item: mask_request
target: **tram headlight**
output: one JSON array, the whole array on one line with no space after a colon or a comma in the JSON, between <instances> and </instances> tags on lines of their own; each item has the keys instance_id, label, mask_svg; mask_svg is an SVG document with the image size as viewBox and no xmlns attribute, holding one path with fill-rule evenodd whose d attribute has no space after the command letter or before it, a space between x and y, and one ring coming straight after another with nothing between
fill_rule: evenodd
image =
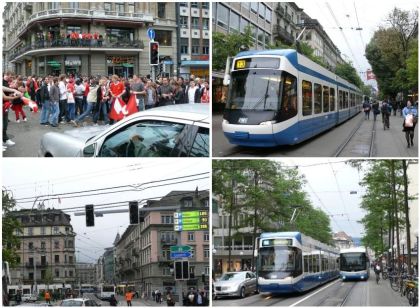
<instances>
[{"instance_id":1,"label":"tram headlight","mask_svg":"<svg viewBox=\"0 0 420 308\"><path fill-rule=\"evenodd\" d=\"M260 125L271 125L276 123L276 121L272 120L270 121L265 121L260 123Z\"/></svg>"}]
</instances>

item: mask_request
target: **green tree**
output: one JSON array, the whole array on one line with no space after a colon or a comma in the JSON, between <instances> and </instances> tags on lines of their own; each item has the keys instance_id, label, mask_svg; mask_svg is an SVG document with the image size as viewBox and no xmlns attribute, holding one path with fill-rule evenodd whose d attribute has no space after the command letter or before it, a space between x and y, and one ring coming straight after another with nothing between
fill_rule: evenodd
<instances>
[{"instance_id":1,"label":"green tree","mask_svg":"<svg viewBox=\"0 0 420 308\"><path fill-rule=\"evenodd\" d=\"M341 64L337 64L335 72L337 75L360 88L363 84L363 83L354 67L350 63L346 62L345 62Z\"/></svg>"},{"instance_id":2,"label":"green tree","mask_svg":"<svg viewBox=\"0 0 420 308\"><path fill-rule=\"evenodd\" d=\"M244 33L235 32L227 34L222 33L218 32L213 32L212 37L212 42L213 46L212 51L212 68L215 70L224 70L226 65L226 61L228 57L234 56L240 51L241 47L249 48L254 45L254 40L252 36L252 32L250 27L247 27Z\"/></svg>"},{"instance_id":3,"label":"green tree","mask_svg":"<svg viewBox=\"0 0 420 308\"><path fill-rule=\"evenodd\" d=\"M10 215L10 214L14 209L16 205L16 202L9 191L2 190L2 259L8 262L11 267L17 265L17 259L18 255L16 252L16 247L20 244L20 240L16 235L16 230L22 231L21 230L20 224L17 219Z\"/></svg>"},{"instance_id":4,"label":"green tree","mask_svg":"<svg viewBox=\"0 0 420 308\"><path fill-rule=\"evenodd\" d=\"M412 41L409 50L409 56L406 61L407 73L407 78L409 83L408 86L409 88L414 89L418 88L418 41L417 39Z\"/></svg>"}]
</instances>

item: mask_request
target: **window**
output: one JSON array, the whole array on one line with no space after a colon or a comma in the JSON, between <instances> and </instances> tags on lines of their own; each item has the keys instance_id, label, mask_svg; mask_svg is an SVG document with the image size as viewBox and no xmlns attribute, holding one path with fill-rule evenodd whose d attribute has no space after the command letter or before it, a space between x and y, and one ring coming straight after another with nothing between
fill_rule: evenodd
<instances>
[{"instance_id":1,"label":"window","mask_svg":"<svg viewBox=\"0 0 420 308\"><path fill-rule=\"evenodd\" d=\"M155 157L178 156L180 151L180 147L184 145L182 130L184 130L185 124L161 121L157 120L145 120L140 122L130 123L123 127L119 130L105 139L99 153L99 157Z\"/></svg>"},{"instance_id":2,"label":"window","mask_svg":"<svg viewBox=\"0 0 420 308\"><path fill-rule=\"evenodd\" d=\"M242 18L241 17L240 27L240 31L241 33L245 33L245 29L249 26L249 22L246 19Z\"/></svg>"},{"instance_id":3,"label":"window","mask_svg":"<svg viewBox=\"0 0 420 308\"><path fill-rule=\"evenodd\" d=\"M191 2L191 8L198 8L199 7L199 3L197 2Z\"/></svg>"},{"instance_id":4,"label":"window","mask_svg":"<svg viewBox=\"0 0 420 308\"><path fill-rule=\"evenodd\" d=\"M210 273L210 267L209 266L205 266L205 272L204 272L206 276L207 274L207 277Z\"/></svg>"},{"instance_id":5,"label":"window","mask_svg":"<svg viewBox=\"0 0 420 308\"><path fill-rule=\"evenodd\" d=\"M260 17L263 18L265 18L265 5L263 3L259 3L259 8L258 12Z\"/></svg>"},{"instance_id":6,"label":"window","mask_svg":"<svg viewBox=\"0 0 420 308\"><path fill-rule=\"evenodd\" d=\"M104 3L104 8L105 12L111 12L112 10L112 3Z\"/></svg>"},{"instance_id":7,"label":"window","mask_svg":"<svg viewBox=\"0 0 420 308\"><path fill-rule=\"evenodd\" d=\"M172 46L172 31L156 30L155 31L155 41L160 42L158 43L162 46Z\"/></svg>"},{"instance_id":8,"label":"window","mask_svg":"<svg viewBox=\"0 0 420 308\"><path fill-rule=\"evenodd\" d=\"M202 5L202 9L209 9L209 2L202 2L201 5Z\"/></svg>"},{"instance_id":9,"label":"window","mask_svg":"<svg viewBox=\"0 0 420 308\"><path fill-rule=\"evenodd\" d=\"M46 228L45 227L41 227L41 235L45 235L46 233Z\"/></svg>"},{"instance_id":10,"label":"window","mask_svg":"<svg viewBox=\"0 0 420 308\"><path fill-rule=\"evenodd\" d=\"M204 241L209 241L209 232L204 232Z\"/></svg>"},{"instance_id":11,"label":"window","mask_svg":"<svg viewBox=\"0 0 420 308\"><path fill-rule=\"evenodd\" d=\"M181 38L180 41L181 54L187 54L189 53L189 49L188 47L189 43L189 39L187 38Z\"/></svg>"},{"instance_id":12,"label":"window","mask_svg":"<svg viewBox=\"0 0 420 308\"><path fill-rule=\"evenodd\" d=\"M217 25L218 25L223 28L227 29L229 16L229 10L224 6L219 4L217 8Z\"/></svg>"},{"instance_id":13,"label":"window","mask_svg":"<svg viewBox=\"0 0 420 308\"><path fill-rule=\"evenodd\" d=\"M271 23L272 15L272 11L267 7L266 6L265 17L266 21L269 23Z\"/></svg>"},{"instance_id":14,"label":"window","mask_svg":"<svg viewBox=\"0 0 420 308\"><path fill-rule=\"evenodd\" d=\"M195 29L199 29L200 28L199 19L198 17L191 17L191 28Z\"/></svg>"},{"instance_id":15,"label":"window","mask_svg":"<svg viewBox=\"0 0 420 308\"><path fill-rule=\"evenodd\" d=\"M197 55L200 54L200 40L198 39L192 39L192 53L193 55Z\"/></svg>"},{"instance_id":16,"label":"window","mask_svg":"<svg viewBox=\"0 0 420 308\"><path fill-rule=\"evenodd\" d=\"M210 256L209 248L207 247L205 248L204 249L204 258L209 258Z\"/></svg>"},{"instance_id":17,"label":"window","mask_svg":"<svg viewBox=\"0 0 420 308\"><path fill-rule=\"evenodd\" d=\"M124 3L115 3L116 12L120 14L119 15L123 13L124 13Z\"/></svg>"},{"instance_id":18,"label":"window","mask_svg":"<svg viewBox=\"0 0 420 308\"><path fill-rule=\"evenodd\" d=\"M135 3L133 2L129 2L128 5L128 12L131 13L135 13Z\"/></svg>"},{"instance_id":19,"label":"window","mask_svg":"<svg viewBox=\"0 0 420 308\"><path fill-rule=\"evenodd\" d=\"M59 234L60 232L59 231L59 227L58 226L54 226L53 229L53 233L55 234Z\"/></svg>"},{"instance_id":20,"label":"window","mask_svg":"<svg viewBox=\"0 0 420 308\"><path fill-rule=\"evenodd\" d=\"M33 229L34 228L30 227L28 229L28 235L31 236L33 235Z\"/></svg>"},{"instance_id":21,"label":"window","mask_svg":"<svg viewBox=\"0 0 420 308\"><path fill-rule=\"evenodd\" d=\"M41 249L44 250L46 249L46 243L45 242L41 242Z\"/></svg>"},{"instance_id":22,"label":"window","mask_svg":"<svg viewBox=\"0 0 420 308\"><path fill-rule=\"evenodd\" d=\"M323 86L323 112L328 112L329 110L329 87L325 86Z\"/></svg>"},{"instance_id":23,"label":"window","mask_svg":"<svg viewBox=\"0 0 420 308\"><path fill-rule=\"evenodd\" d=\"M69 277L73 277L73 271L70 270L68 273L69 273Z\"/></svg>"},{"instance_id":24,"label":"window","mask_svg":"<svg viewBox=\"0 0 420 308\"><path fill-rule=\"evenodd\" d=\"M205 30L209 30L209 18L202 18L202 29Z\"/></svg>"},{"instance_id":25,"label":"window","mask_svg":"<svg viewBox=\"0 0 420 308\"><path fill-rule=\"evenodd\" d=\"M296 77L286 72L283 72L281 81L282 89L280 93L281 97L281 103L279 117L279 121L284 121L289 119L297 115L297 81Z\"/></svg>"},{"instance_id":26,"label":"window","mask_svg":"<svg viewBox=\"0 0 420 308\"><path fill-rule=\"evenodd\" d=\"M76 9L80 8L79 7L79 2L69 2L69 8Z\"/></svg>"},{"instance_id":27,"label":"window","mask_svg":"<svg viewBox=\"0 0 420 308\"><path fill-rule=\"evenodd\" d=\"M194 241L195 239L195 233L193 232L188 232L188 241Z\"/></svg>"},{"instance_id":28,"label":"window","mask_svg":"<svg viewBox=\"0 0 420 308\"><path fill-rule=\"evenodd\" d=\"M318 114L322 112L322 86L319 84L315 83L314 86L314 106L315 114Z\"/></svg>"},{"instance_id":29,"label":"window","mask_svg":"<svg viewBox=\"0 0 420 308\"><path fill-rule=\"evenodd\" d=\"M73 264L73 256L69 256L69 264Z\"/></svg>"},{"instance_id":30,"label":"window","mask_svg":"<svg viewBox=\"0 0 420 308\"><path fill-rule=\"evenodd\" d=\"M165 276L171 276L171 273L170 268L166 267L162 268L162 275Z\"/></svg>"},{"instance_id":31,"label":"window","mask_svg":"<svg viewBox=\"0 0 420 308\"><path fill-rule=\"evenodd\" d=\"M59 276L59 270L55 270L55 277L58 278Z\"/></svg>"},{"instance_id":32,"label":"window","mask_svg":"<svg viewBox=\"0 0 420 308\"><path fill-rule=\"evenodd\" d=\"M55 240L54 243L54 247L55 249L59 249L59 241Z\"/></svg>"},{"instance_id":33,"label":"window","mask_svg":"<svg viewBox=\"0 0 420 308\"><path fill-rule=\"evenodd\" d=\"M134 39L134 30L129 28L106 28L106 34L108 39L111 43L122 42L132 42Z\"/></svg>"},{"instance_id":34,"label":"window","mask_svg":"<svg viewBox=\"0 0 420 308\"><path fill-rule=\"evenodd\" d=\"M303 116L311 115L312 113L312 83L308 81L303 80L302 83L302 112Z\"/></svg>"},{"instance_id":35,"label":"window","mask_svg":"<svg viewBox=\"0 0 420 308\"><path fill-rule=\"evenodd\" d=\"M180 26L184 28L188 28L188 17L186 16L180 16Z\"/></svg>"},{"instance_id":36,"label":"window","mask_svg":"<svg viewBox=\"0 0 420 308\"><path fill-rule=\"evenodd\" d=\"M258 29L258 33L257 37L258 41L263 43L265 40L264 35L265 31L259 28Z\"/></svg>"},{"instance_id":37,"label":"window","mask_svg":"<svg viewBox=\"0 0 420 308\"><path fill-rule=\"evenodd\" d=\"M343 108L346 109L349 107L349 102L348 97L349 99L349 94L348 92L344 92L344 95Z\"/></svg>"},{"instance_id":38,"label":"window","mask_svg":"<svg viewBox=\"0 0 420 308\"><path fill-rule=\"evenodd\" d=\"M182 201L182 205L185 207L192 207L193 205L193 200L191 199L185 199Z\"/></svg>"},{"instance_id":39,"label":"window","mask_svg":"<svg viewBox=\"0 0 420 308\"><path fill-rule=\"evenodd\" d=\"M245 2L241 2L241 6L247 10L251 9L250 8L250 2L249 2L243 1Z\"/></svg>"},{"instance_id":40,"label":"window","mask_svg":"<svg viewBox=\"0 0 420 308\"><path fill-rule=\"evenodd\" d=\"M255 13L259 12L258 11L258 2L251 2L251 11Z\"/></svg>"},{"instance_id":41,"label":"window","mask_svg":"<svg viewBox=\"0 0 420 308\"><path fill-rule=\"evenodd\" d=\"M343 109L343 91L339 90L338 92L339 96L339 110Z\"/></svg>"},{"instance_id":42,"label":"window","mask_svg":"<svg viewBox=\"0 0 420 308\"><path fill-rule=\"evenodd\" d=\"M209 155L209 128L199 127L193 144L192 145L191 150L189 154L189 156L194 157L208 157ZM203 54L208 54L209 48L209 46L203 46ZM208 40L205 40L207 43L208 44Z\"/></svg>"},{"instance_id":43,"label":"window","mask_svg":"<svg viewBox=\"0 0 420 308\"><path fill-rule=\"evenodd\" d=\"M166 14L165 12L166 10L166 3L164 2L158 2L158 18L165 18Z\"/></svg>"},{"instance_id":44,"label":"window","mask_svg":"<svg viewBox=\"0 0 420 308\"><path fill-rule=\"evenodd\" d=\"M172 224L174 223L173 218L173 216L169 215L161 215L161 224Z\"/></svg>"},{"instance_id":45,"label":"window","mask_svg":"<svg viewBox=\"0 0 420 308\"><path fill-rule=\"evenodd\" d=\"M180 7L188 7L188 2L179 2Z\"/></svg>"},{"instance_id":46,"label":"window","mask_svg":"<svg viewBox=\"0 0 420 308\"><path fill-rule=\"evenodd\" d=\"M200 200L202 201L201 204L202 202L202 206L207 207L209 207L209 199Z\"/></svg>"},{"instance_id":47,"label":"window","mask_svg":"<svg viewBox=\"0 0 420 308\"><path fill-rule=\"evenodd\" d=\"M195 278L195 266L189 266L190 279L191 278Z\"/></svg>"},{"instance_id":48,"label":"window","mask_svg":"<svg viewBox=\"0 0 420 308\"><path fill-rule=\"evenodd\" d=\"M59 255L55 255L54 257L54 261L55 263L59 263L60 262L59 259Z\"/></svg>"},{"instance_id":49,"label":"window","mask_svg":"<svg viewBox=\"0 0 420 308\"><path fill-rule=\"evenodd\" d=\"M19 263L20 265L21 261L20 257L16 257L16 261L18 265Z\"/></svg>"},{"instance_id":50,"label":"window","mask_svg":"<svg viewBox=\"0 0 420 308\"><path fill-rule=\"evenodd\" d=\"M45 270L41 270L41 279L45 279L46 273L46 271Z\"/></svg>"},{"instance_id":51,"label":"window","mask_svg":"<svg viewBox=\"0 0 420 308\"><path fill-rule=\"evenodd\" d=\"M33 250L34 248L33 242L29 242L28 244L28 248L29 250Z\"/></svg>"},{"instance_id":52,"label":"window","mask_svg":"<svg viewBox=\"0 0 420 308\"><path fill-rule=\"evenodd\" d=\"M240 20L240 16L233 11L230 11L230 18L229 27L230 31L236 32L239 31L240 27L239 28Z\"/></svg>"}]
</instances>

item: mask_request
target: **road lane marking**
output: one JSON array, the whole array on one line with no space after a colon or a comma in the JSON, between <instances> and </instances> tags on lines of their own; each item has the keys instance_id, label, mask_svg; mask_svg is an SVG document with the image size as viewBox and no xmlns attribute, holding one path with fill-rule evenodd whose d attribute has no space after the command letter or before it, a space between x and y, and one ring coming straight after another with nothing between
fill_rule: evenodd
<instances>
[{"instance_id":1,"label":"road lane marking","mask_svg":"<svg viewBox=\"0 0 420 308\"><path fill-rule=\"evenodd\" d=\"M289 306L289 307L293 307L306 300L314 295L315 295L320 292L336 283L342 280L338 279L337 280L329 284L315 292L300 300Z\"/></svg>"}]
</instances>

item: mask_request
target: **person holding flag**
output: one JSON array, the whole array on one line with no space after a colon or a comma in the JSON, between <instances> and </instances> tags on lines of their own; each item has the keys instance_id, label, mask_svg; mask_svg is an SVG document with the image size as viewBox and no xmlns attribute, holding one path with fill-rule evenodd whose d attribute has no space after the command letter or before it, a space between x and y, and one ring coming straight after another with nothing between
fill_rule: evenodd
<instances>
[{"instance_id":1,"label":"person holding flag","mask_svg":"<svg viewBox=\"0 0 420 308\"><path fill-rule=\"evenodd\" d=\"M113 124L114 121L117 121L121 119L117 119L113 118L116 116L111 116L111 114L114 109L114 107L116 99L121 97L125 92L124 85L123 83L119 81L119 77L117 75L113 75L111 78L111 82L109 86L109 93L112 99L111 104L110 120L110 124ZM117 110L117 114L119 113ZM117 109L119 110L118 106Z\"/></svg>"}]
</instances>

